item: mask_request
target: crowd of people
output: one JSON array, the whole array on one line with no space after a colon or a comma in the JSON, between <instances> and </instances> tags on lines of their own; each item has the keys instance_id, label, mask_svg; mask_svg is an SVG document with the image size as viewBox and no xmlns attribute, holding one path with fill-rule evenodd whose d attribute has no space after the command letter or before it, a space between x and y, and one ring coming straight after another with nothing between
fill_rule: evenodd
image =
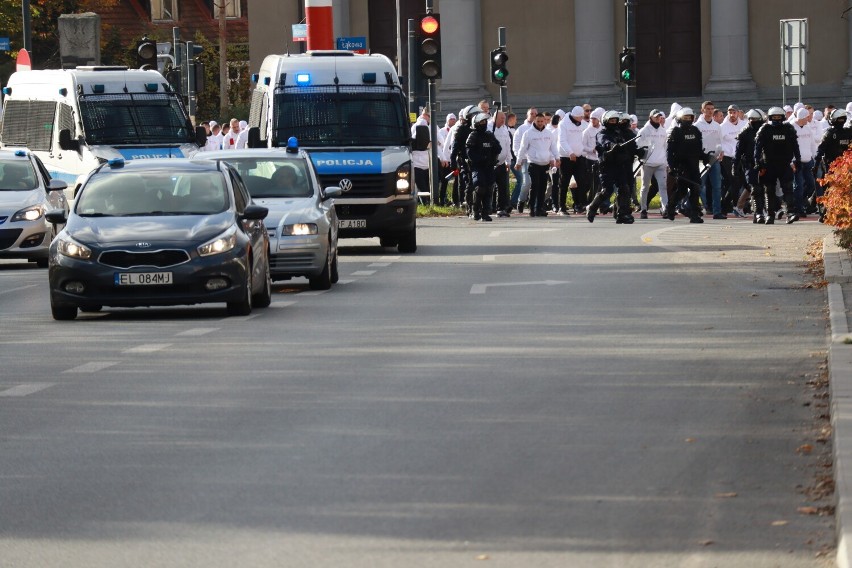
<instances>
[{"instance_id":1,"label":"crowd of people","mask_svg":"<svg viewBox=\"0 0 852 568\"><path fill-rule=\"evenodd\" d=\"M207 136L207 144L199 151L214 151L223 149L227 150L247 148L248 130L247 122L233 117L228 123L221 125L216 120L205 121L200 124L205 128Z\"/></svg>"},{"instance_id":2,"label":"crowd of people","mask_svg":"<svg viewBox=\"0 0 852 568\"><path fill-rule=\"evenodd\" d=\"M660 216L673 220L679 213L700 224L706 215L716 219L751 216L754 223L769 224L786 217L787 224L817 213L823 221L824 211L815 199L824 192L820 182L829 165L852 144L852 128L846 127L847 113L852 111L852 102L843 110L830 105L821 111L808 104L744 110L733 103L723 110L704 100L698 112L673 102L668 114L654 108L641 128L637 116L584 105L549 113L530 107L520 125L514 112L492 111L487 100L447 115L445 124L437 130L436 148L440 164L440 187L434 205L464 207L473 220L492 221L491 214L506 218L516 211L533 217L583 215L592 223L598 214L612 212L616 223L634 223L633 212L647 220L650 202L656 194L660 196ZM412 156L418 193L429 194L428 112L423 111L412 129ZM510 173L517 181L510 195Z\"/></svg>"}]
</instances>

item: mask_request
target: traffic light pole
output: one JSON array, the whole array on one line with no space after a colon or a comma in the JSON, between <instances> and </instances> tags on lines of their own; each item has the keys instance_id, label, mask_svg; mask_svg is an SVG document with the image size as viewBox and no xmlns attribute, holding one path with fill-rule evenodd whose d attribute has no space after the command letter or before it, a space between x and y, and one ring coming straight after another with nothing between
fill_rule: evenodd
<instances>
[{"instance_id":1,"label":"traffic light pole","mask_svg":"<svg viewBox=\"0 0 852 568\"><path fill-rule=\"evenodd\" d=\"M499 97L501 108L505 113L505 108L509 105L508 100L508 86L504 84L499 87ZM505 49L506 47L506 27L498 27L498 47Z\"/></svg>"},{"instance_id":2,"label":"traffic light pole","mask_svg":"<svg viewBox=\"0 0 852 568\"><path fill-rule=\"evenodd\" d=\"M416 115L419 109L417 108L416 85L417 78L419 75L419 66L416 55L417 52L416 43L417 34L416 29L416 23L414 19L408 19L408 93L409 113Z\"/></svg>"},{"instance_id":3,"label":"traffic light pole","mask_svg":"<svg viewBox=\"0 0 852 568\"><path fill-rule=\"evenodd\" d=\"M626 28L625 47L629 50L633 51L634 55L634 66L635 64L635 8L636 0L625 0L626 18ZM636 114L636 90L635 81L625 84L625 107L628 114Z\"/></svg>"}]
</instances>

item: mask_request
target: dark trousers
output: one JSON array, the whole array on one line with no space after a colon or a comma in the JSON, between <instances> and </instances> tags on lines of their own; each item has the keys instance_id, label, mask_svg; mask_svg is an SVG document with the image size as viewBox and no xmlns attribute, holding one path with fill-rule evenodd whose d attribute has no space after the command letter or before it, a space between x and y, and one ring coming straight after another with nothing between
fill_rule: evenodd
<instances>
[{"instance_id":1,"label":"dark trousers","mask_svg":"<svg viewBox=\"0 0 852 568\"><path fill-rule=\"evenodd\" d=\"M440 178L439 191L437 205L443 206L447 204L452 200L447 197L447 192L449 181L446 177L451 174L452 170L449 165L440 167Z\"/></svg>"},{"instance_id":2,"label":"dark trousers","mask_svg":"<svg viewBox=\"0 0 852 568\"><path fill-rule=\"evenodd\" d=\"M690 163L681 167L678 177L673 176L669 176L669 180L674 178L674 193L669 199L669 206L670 211L674 211L677 207L684 197L688 197L690 218L700 217L700 207L699 203L700 191L699 180L700 174L697 164Z\"/></svg>"},{"instance_id":3,"label":"dark trousers","mask_svg":"<svg viewBox=\"0 0 852 568\"><path fill-rule=\"evenodd\" d=\"M769 214L775 213L780 207L776 193L776 184L780 184L783 194L783 198L786 203L790 213L796 212L793 194L793 184L794 174L791 167L787 164L773 164L767 166L764 175L760 176L759 192L765 197L767 204L767 210Z\"/></svg>"},{"instance_id":4,"label":"dark trousers","mask_svg":"<svg viewBox=\"0 0 852 568\"><path fill-rule=\"evenodd\" d=\"M502 211L508 211L509 207L509 195L508 191L509 185L509 167L504 163L496 166L494 171L496 186L496 205L495 210Z\"/></svg>"},{"instance_id":5,"label":"dark trousers","mask_svg":"<svg viewBox=\"0 0 852 568\"><path fill-rule=\"evenodd\" d=\"M742 189L742 181L739 175L735 175L733 171L734 157L724 156L721 163L722 185L722 192L723 212L729 212L737 205L740 193Z\"/></svg>"},{"instance_id":6,"label":"dark trousers","mask_svg":"<svg viewBox=\"0 0 852 568\"><path fill-rule=\"evenodd\" d=\"M419 193L423 192L431 195L429 179L429 169L414 168L414 177L416 192ZM428 203L431 202L431 198L425 201Z\"/></svg>"},{"instance_id":7,"label":"dark trousers","mask_svg":"<svg viewBox=\"0 0 852 568\"><path fill-rule=\"evenodd\" d=\"M549 165L541 165L530 163L528 169L531 180L531 185L529 201L529 210L531 214L534 213L544 212L545 208L545 193L547 184Z\"/></svg>"},{"instance_id":8,"label":"dark trousers","mask_svg":"<svg viewBox=\"0 0 852 568\"><path fill-rule=\"evenodd\" d=\"M480 168L474 168L472 174L473 208L474 212L478 212L484 214L490 214L492 202L492 193L495 180L495 172L493 168L487 166Z\"/></svg>"},{"instance_id":9,"label":"dark trousers","mask_svg":"<svg viewBox=\"0 0 852 568\"><path fill-rule=\"evenodd\" d=\"M567 209L567 195L571 177L574 177L577 185L576 189L572 189L572 196L574 204L574 210L579 211L588 204L588 196L586 192L586 159L582 157L578 157L573 161L566 157L562 157L560 161L560 169L559 202L554 196L554 206L559 209Z\"/></svg>"}]
</instances>

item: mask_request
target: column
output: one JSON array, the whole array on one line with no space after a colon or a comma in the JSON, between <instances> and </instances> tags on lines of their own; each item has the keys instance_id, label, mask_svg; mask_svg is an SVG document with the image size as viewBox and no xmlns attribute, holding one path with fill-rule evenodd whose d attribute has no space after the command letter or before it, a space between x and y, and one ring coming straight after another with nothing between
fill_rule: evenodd
<instances>
[{"instance_id":1,"label":"column","mask_svg":"<svg viewBox=\"0 0 852 568\"><path fill-rule=\"evenodd\" d=\"M463 102L468 101L464 104L475 104L487 96L483 80L483 61L481 19L481 0L448 0L440 3L442 53L442 76L439 93L440 101ZM458 112L452 107L451 112ZM497 31L494 29L495 39Z\"/></svg>"},{"instance_id":2,"label":"column","mask_svg":"<svg viewBox=\"0 0 852 568\"><path fill-rule=\"evenodd\" d=\"M574 87L570 95L571 100L586 100L597 97L618 97L620 92L616 83L615 54L614 50L615 40L615 4L610 0L575 0L574 7L575 47L575 65L576 73Z\"/></svg>"},{"instance_id":3,"label":"column","mask_svg":"<svg viewBox=\"0 0 852 568\"><path fill-rule=\"evenodd\" d=\"M749 60L749 41L748 0L711 0L711 76L705 88L705 94L716 94L737 93L738 99L742 100L757 96L757 87L751 76Z\"/></svg>"},{"instance_id":4,"label":"column","mask_svg":"<svg viewBox=\"0 0 852 568\"><path fill-rule=\"evenodd\" d=\"M847 99L852 98L852 0L848 0L848 7L850 11L846 14L848 25L848 36L847 40L849 63L848 70L842 85L842 96Z\"/></svg>"}]
</instances>

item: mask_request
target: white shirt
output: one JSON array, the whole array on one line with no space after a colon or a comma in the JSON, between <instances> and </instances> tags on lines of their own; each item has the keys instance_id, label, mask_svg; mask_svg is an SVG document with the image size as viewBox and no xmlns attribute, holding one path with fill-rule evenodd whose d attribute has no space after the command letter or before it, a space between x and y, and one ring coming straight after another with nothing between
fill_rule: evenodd
<instances>
[{"instance_id":1,"label":"white shirt","mask_svg":"<svg viewBox=\"0 0 852 568\"><path fill-rule=\"evenodd\" d=\"M228 134L225 135L222 140L222 150L229 150L236 149L239 147L237 145L240 133L234 133L233 130L229 130Z\"/></svg>"},{"instance_id":2,"label":"white shirt","mask_svg":"<svg viewBox=\"0 0 852 568\"><path fill-rule=\"evenodd\" d=\"M216 151L221 149L223 136L222 136L221 132L218 134L212 134L208 136L206 144L204 148L205 151Z\"/></svg>"},{"instance_id":3,"label":"white shirt","mask_svg":"<svg viewBox=\"0 0 852 568\"><path fill-rule=\"evenodd\" d=\"M522 139L523 135L527 130L533 126L533 123L525 121L521 125L516 128L513 139L513 150L517 159L519 155L520 146Z\"/></svg>"},{"instance_id":4,"label":"white shirt","mask_svg":"<svg viewBox=\"0 0 852 568\"><path fill-rule=\"evenodd\" d=\"M597 162L599 158L596 151L596 138L603 126L594 127L591 123L583 132L582 136L583 146L583 156L589 160Z\"/></svg>"},{"instance_id":5,"label":"white shirt","mask_svg":"<svg viewBox=\"0 0 852 568\"><path fill-rule=\"evenodd\" d=\"M711 118L709 122L705 119L703 115L698 115L694 123L697 128L701 131L704 152L717 152L717 146L721 146L721 125Z\"/></svg>"},{"instance_id":6,"label":"white shirt","mask_svg":"<svg viewBox=\"0 0 852 568\"><path fill-rule=\"evenodd\" d=\"M557 137L559 155L562 157L568 157L572 155L579 157L583 155L583 140L582 138L584 129L582 121L578 124L573 123L570 117L566 116L558 125L558 139Z\"/></svg>"},{"instance_id":7,"label":"white shirt","mask_svg":"<svg viewBox=\"0 0 852 568\"><path fill-rule=\"evenodd\" d=\"M802 162L810 162L816 153L818 143L814 135L814 131L807 122L802 126L798 125L798 121L790 121L797 134L797 138Z\"/></svg>"},{"instance_id":8,"label":"white shirt","mask_svg":"<svg viewBox=\"0 0 852 568\"><path fill-rule=\"evenodd\" d=\"M550 131L546 128L539 131L534 126L524 131L517 156L518 161L528 161L531 163L539 165L548 165L550 162L558 159L558 152L556 140Z\"/></svg>"},{"instance_id":9,"label":"white shirt","mask_svg":"<svg viewBox=\"0 0 852 568\"><path fill-rule=\"evenodd\" d=\"M736 137L747 125L747 120L739 120L736 124L732 123L727 117L721 125L721 145L725 156L733 158L735 155L737 142Z\"/></svg>"},{"instance_id":10,"label":"white shirt","mask_svg":"<svg viewBox=\"0 0 852 568\"><path fill-rule=\"evenodd\" d=\"M497 159L497 164L510 164L511 160L511 139L508 127L504 124L503 126L493 129L493 133L501 146L501 151Z\"/></svg>"},{"instance_id":11,"label":"white shirt","mask_svg":"<svg viewBox=\"0 0 852 568\"><path fill-rule=\"evenodd\" d=\"M429 158L430 150L412 150L411 153L413 167L419 169L429 169ZM421 116L411 127L411 137L414 138L416 134L416 130L418 126L428 126L428 123Z\"/></svg>"},{"instance_id":12,"label":"white shirt","mask_svg":"<svg viewBox=\"0 0 852 568\"><path fill-rule=\"evenodd\" d=\"M645 165L653 167L661 166L667 163L666 155L667 139L667 132L663 126L654 127L649 120L646 124L639 132L638 146L650 149L650 153L645 155Z\"/></svg>"}]
</instances>

